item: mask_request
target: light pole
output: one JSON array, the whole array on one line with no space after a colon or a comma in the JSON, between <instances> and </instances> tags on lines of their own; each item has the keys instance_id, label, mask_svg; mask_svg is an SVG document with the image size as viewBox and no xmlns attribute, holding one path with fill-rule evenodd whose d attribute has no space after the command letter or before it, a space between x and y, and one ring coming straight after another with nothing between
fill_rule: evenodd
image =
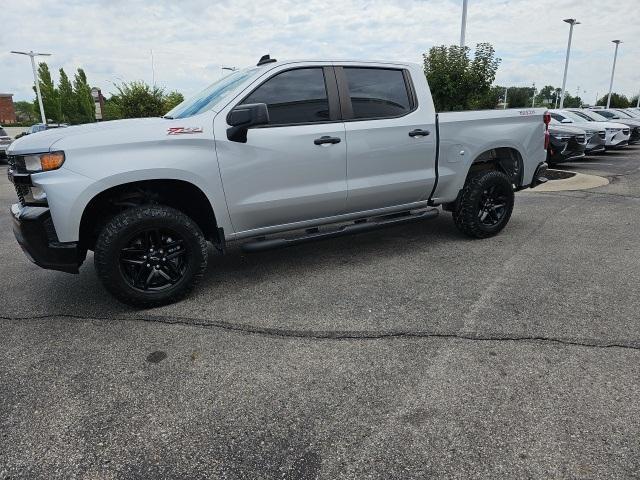
<instances>
[{"instance_id":1,"label":"light pole","mask_svg":"<svg viewBox=\"0 0 640 480\"><path fill-rule=\"evenodd\" d=\"M49 56L52 54L46 53L35 53L32 51L27 52L15 51L9 52L15 54L25 55L30 57L33 73L35 86L38 99L42 122L45 126L47 123L46 117L43 105L42 97L36 70L34 58L37 56Z\"/></svg>"},{"instance_id":2,"label":"light pole","mask_svg":"<svg viewBox=\"0 0 640 480\"><path fill-rule=\"evenodd\" d=\"M610 84L609 91L607 99L607 103L606 108L610 108L610 103L611 97L614 78L615 69L619 44L624 42L620 40L614 40L611 42L616 44L613 63Z\"/></svg>"},{"instance_id":3,"label":"light pole","mask_svg":"<svg viewBox=\"0 0 640 480\"><path fill-rule=\"evenodd\" d=\"M508 87L505 87L504 102L503 109L506 109L507 107L507 103Z\"/></svg>"},{"instance_id":4,"label":"light pole","mask_svg":"<svg viewBox=\"0 0 640 480\"><path fill-rule=\"evenodd\" d=\"M465 44L466 28L467 16L467 12L468 0L463 0L463 5L462 18L461 25L460 44L460 48L464 48Z\"/></svg>"},{"instance_id":5,"label":"light pole","mask_svg":"<svg viewBox=\"0 0 640 480\"><path fill-rule=\"evenodd\" d=\"M570 24L570 29L567 48L563 79L562 88L562 92L560 100L560 108L562 109L564 104L565 92L566 83L570 53L571 46L572 40L573 26L581 23L575 19L569 18L571 19L564 19L563 21Z\"/></svg>"},{"instance_id":6,"label":"light pole","mask_svg":"<svg viewBox=\"0 0 640 480\"><path fill-rule=\"evenodd\" d=\"M533 89L532 106L532 108L535 107L536 88L535 83L535 81L532 85Z\"/></svg>"}]
</instances>

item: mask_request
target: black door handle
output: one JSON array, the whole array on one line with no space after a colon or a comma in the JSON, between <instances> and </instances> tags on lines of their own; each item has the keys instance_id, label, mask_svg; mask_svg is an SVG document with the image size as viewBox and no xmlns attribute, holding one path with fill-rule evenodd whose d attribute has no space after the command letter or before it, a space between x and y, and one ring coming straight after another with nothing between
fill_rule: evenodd
<instances>
[{"instance_id":1,"label":"black door handle","mask_svg":"<svg viewBox=\"0 0 640 480\"><path fill-rule=\"evenodd\" d=\"M335 144L340 143L341 139L337 137L326 136L322 136L322 137L315 139L314 142L315 145L330 144Z\"/></svg>"},{"instance_id":2,"label":"black door handle","mask_svg":"<svg viewBox=\"0 0 640 480\"><path fill-rule=\"evenodd\" d=\"M407 134L411 137L424 136L428 136L430 133L430 131L428 130L419 129L415 129L411 131Z\"/></svg>"}]
</instances>

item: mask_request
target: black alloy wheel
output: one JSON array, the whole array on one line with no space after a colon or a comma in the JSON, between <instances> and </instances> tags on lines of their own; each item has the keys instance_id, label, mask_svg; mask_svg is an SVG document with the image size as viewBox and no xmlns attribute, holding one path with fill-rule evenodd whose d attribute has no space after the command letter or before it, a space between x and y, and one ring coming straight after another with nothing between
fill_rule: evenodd
<instances>
[{"instance_id":1,"label":"black alloy wheel","mask_svg":"<svg viewBox=\"0 0 640 480\"><path fill-rule=\"evenodd\" d=\"M484 190L480 199L480 206L478 214L479 219L482 224L490 226L494 226L500 223L506 214L509 201L509 191L504 191L504 185L493 185Z\"/></svg>"},{"instance_id":2,"label":"black alloy wheel","mask_svg":"<svg viewBox=\"0 0 640 480\"><path fill-rule=\"evenodd\" d=\"M169 288L183 278L188 266L188 259L190 254L188 246L179 233L168 229L150 228L137 233L130 238L125 247L120 250L120 256L119 260L122 274L126 281L132 288L143 291L158 291Z\"/></svg>"}]
</instances>

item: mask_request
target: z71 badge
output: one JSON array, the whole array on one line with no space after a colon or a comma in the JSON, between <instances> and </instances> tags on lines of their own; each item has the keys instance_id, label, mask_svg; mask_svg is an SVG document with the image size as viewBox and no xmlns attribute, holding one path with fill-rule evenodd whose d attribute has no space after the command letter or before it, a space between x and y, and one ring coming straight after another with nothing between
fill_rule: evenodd
<instances>
[{"instance_id":1,"label":"z71 badge","mask_svg":"<svg viewBox=\"0 0 640 480\"><path fill-rule=\"evenodd\" d=\"M167 129L167 135L173 135L190 134L203 133L203 128L201 127L171 127Z\"/></svg>"}]
</instances>

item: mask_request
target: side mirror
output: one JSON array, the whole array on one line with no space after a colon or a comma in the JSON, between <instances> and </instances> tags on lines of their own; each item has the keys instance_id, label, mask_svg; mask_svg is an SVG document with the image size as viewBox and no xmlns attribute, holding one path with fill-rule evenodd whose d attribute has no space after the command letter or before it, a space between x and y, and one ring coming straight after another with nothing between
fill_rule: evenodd
<instances>
[{"instance_id":1,"label":"side mirror","mask_svg":"<svg viewBox=\"0 0 640 480\"><path fill-rule=\"evenodd\" d=\"M570 119L568 118L563 118L561 122L561 123L565 124L572 123L574 122Z\"/></svg>"},{"instance_id":2,"label":"side mirror","mask_svg":"<svg viewBox=\"0 0 640 480\"><path fill-rule=\"evenodd\" d=\"M246 143L247 139L247 133L248 129L255 126L264 125L269 124L269 117L268 108L265 103L249 104L239 105L229 112L227 119L227 123L231 126L227 130L227 138L231 141Z\"/></svg>"}]
</instances>

